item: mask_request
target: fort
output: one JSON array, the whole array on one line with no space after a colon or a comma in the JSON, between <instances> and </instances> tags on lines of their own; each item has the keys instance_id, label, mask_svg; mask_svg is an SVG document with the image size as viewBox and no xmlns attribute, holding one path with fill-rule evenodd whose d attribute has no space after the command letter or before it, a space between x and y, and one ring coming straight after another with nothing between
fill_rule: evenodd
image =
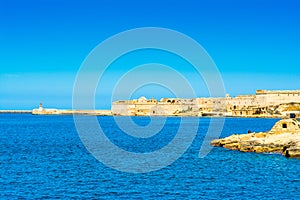
<instances>
[{"instance_id":1,"label":"fort","mask_svg":"<svg viewBox=\"0 0 300 200\"><path fill-rule=\"evenodd\" d=\"M221 116L244 117L282 117L294 113L296 117L300 117L300 90L257 90L256 94L246 95L239 95L235 97L230 97L229 93L225 97L213 98L193 98L189 99L175 98L163 98L159 100L153 99L147 99L144 97L132 100L122 100L113 102L111 111L113 115L132 116L208 116Z\"/></svg>"}]
</instances>

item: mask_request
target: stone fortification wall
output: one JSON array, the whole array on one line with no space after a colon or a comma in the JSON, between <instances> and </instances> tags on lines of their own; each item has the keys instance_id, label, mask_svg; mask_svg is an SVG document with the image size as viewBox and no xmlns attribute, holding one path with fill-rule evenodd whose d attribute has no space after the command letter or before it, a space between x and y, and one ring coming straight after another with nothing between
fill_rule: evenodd
<instances>
[{"instance_id":1,"label":"stone fortification wall","mask_svg":"<svg viewBox=\"0 0 300 200\"><path fill-rule=\"evenodd\" d=\"M231 116L242 116L265 115L274 115L275 113L276 106L283 104L294 102L300 102L300 90L287 91L281 90L272 91L268 90L257 90L255 95L239 95L235 97L231 97L227 94L226 97L214 98L199 98L191 99L169 98L164 98L159 101L142 97L136 100L129 100L113 102L112 107L112 113L116 115L189 115L202 115L212 113L222 113ZM277 113L278 115L282 115L282 113Z\"/></svg>"}]
</instances>

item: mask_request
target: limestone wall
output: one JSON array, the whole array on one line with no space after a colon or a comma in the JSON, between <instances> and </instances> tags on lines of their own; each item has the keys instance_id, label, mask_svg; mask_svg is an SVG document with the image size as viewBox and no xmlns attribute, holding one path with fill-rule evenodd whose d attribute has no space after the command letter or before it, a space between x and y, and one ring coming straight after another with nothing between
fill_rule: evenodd
<instances>
[{"instance_id":1,"label":"limestone wall","mask_svg":"<svg viewBox=\"0 0 300 200\"><path fill-rule=\"evenodd\" d=\"M284 91L282 90L276 90L272 91L266 90L257 90L256 93L256 97L258 101L261 106L268 106L277 105L285 103L296 102L300 102L300 90L289 91L289 90Z\"/></svg>"},{"instance_id":2,"label":"limestone wall","mask_svg":"<svg viewBox=\"0 0 300 200\"><path fill-rule=\"evenodd\" d=\"M133 114L135 111L135 105L133 103L123 102L114 102L112 105L112 110L113 114L118 115L133 115Z\"/></svg>"},{"instance_id":3,"label":"limestone wall","mask_svg":"<svg viewBox=\"0 0 300 200\"><path fill-rule=\"evenodd\" d=\"M187 99L169 98L165 98L158 102L158 101L154 99L148 100L143 97L142 99L127 101L121 101L113 102L112 107L112 113L115 115L128 115L132 116L136 115L140 116L157 115L175 115L182 114L188 112L198 112L198 107L195 99Z\"/></svg>"},{"instance_id":4,"label":"limestone wall","mask_svg":"<svg viewBox=\"0 0 300 200\"><path fill-rule=\"evenodd\" d=\"M241 95L234 97L229 96L217 98L198 98L192 99L170 98L164 98L159 101L152 99L147 99L144 97L134 100L121 101L113 102L112 107L112 113L116 115L173 115L187 113L196 114L223 113L231 113L232 116L241 116L264 115L268 115L273 114L271 109L280 104L295 102L300 102L300 90L288 91L281 91L257 90L255 95Z\"/></svg>"}]
</instances>

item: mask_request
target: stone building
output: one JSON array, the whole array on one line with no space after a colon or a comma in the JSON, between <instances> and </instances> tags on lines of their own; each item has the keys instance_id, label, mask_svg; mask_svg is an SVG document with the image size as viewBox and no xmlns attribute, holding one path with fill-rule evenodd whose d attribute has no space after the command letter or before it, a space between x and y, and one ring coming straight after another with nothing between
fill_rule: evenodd
<instances>
[{"instance_id":1,"label":"stone building","mask_svg":"<svg viewBox=\"0 0 300 200\"><path fill-rule=\"evenodd\" d=\"M273 134L288 133L300 133L300 122L296 119L283 119L279 121L278 121L269 132L269 133Z\"/></svg>"},{"instance_id":2,"label":"stone building","mask_svg":"<svg viewBox=\"0 0 300 200\"><path fill-rule=\"evenodd\" d=\"M256 98L260 106L273 106L285 103L296 102L300 102L300 90L257 90L256 93Z\"/></svg>"},{"instance_id":3,"label":"stone building","mask_svg":"<svg viewBox=\"0 0 300 200\"><path fill-rule=\"evenodd\" d=\"M273 90L275 91L267 90L257 90L255 95L247 95L239 96L232 98L228 99L227 104L227 108L229 105L233 116L242 116L265 115L274 114L275 107L279 105L294 102L300 102L300 90Z\"/></svg>"}]
</instances>

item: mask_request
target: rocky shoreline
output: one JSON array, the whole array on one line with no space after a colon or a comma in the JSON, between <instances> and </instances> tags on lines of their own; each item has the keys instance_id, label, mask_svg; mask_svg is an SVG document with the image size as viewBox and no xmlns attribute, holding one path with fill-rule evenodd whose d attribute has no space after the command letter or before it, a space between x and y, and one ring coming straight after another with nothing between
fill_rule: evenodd
<instances>
[{"instance_id":1,"label":"rocky shoreline","mask_svg":"<svg viewBox=\"0 0 300 200\"><path fill-rule=\"evenodd\" d=\"M272 129L268 132L255 133L241 134L235 134L225 138L211 141L211 146L217 146L233 150L238 150L242 152L270 153L278 153L288 157L296 158L300 158L300 122L296 119L282 119L276 123Z\"/></svg>"}]
</instances>

